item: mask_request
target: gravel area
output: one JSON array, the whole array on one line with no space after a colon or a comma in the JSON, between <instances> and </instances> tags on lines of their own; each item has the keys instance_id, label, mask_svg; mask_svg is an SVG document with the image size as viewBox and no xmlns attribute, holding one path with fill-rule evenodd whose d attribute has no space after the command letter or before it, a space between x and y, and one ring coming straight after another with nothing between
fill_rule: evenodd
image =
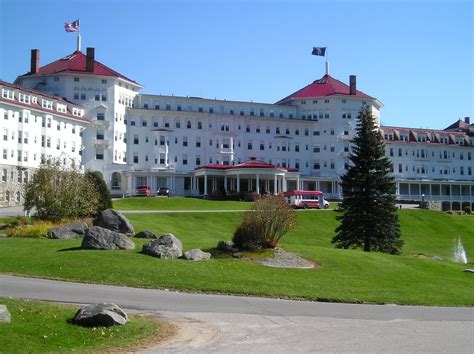
<instances>
[{"instance_id":1,"label":"gravel area","mask_svg":"<svg viewBox=\"0 0 474 354\"><path fill-rule=\"evenodd\" d=\"M293 253L287 252L281 249L276 249L273 257L266 258L260 261L261 264L267 266L271 267L284 268L293 268L308 269L315 268L319 267L319 265L311 261L305 259Z\"/></svg>"}]
</instances>

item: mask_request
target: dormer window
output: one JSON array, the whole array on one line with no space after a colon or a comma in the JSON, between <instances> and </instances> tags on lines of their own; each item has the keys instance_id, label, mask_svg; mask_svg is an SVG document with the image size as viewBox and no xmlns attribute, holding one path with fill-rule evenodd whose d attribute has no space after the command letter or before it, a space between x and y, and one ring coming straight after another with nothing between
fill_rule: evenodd
<instances>
[{"instance_id":1,"label":"dormer window","mask_svg":"<svg viewBox=\"0 0 474 354\"><path fill-rule=\"evenodd\" d=\"M59 112L66 113L67 111L67 106L63 104L57 103L57 111Z\"/></svg>"},{"instance_id":2,"label":"dormer window","mask_svg":"<svg viewBox=\"0 0 474 354\"><path fill-rule=\"evenodd\" d=\"M30 95L25 94L20 92L19 95L19 100L20 102L30 104Z\"/></svg>"},{"instance_id":3,"label":"dormer window","mask_svg":"<svg viewBox=\"0 0 474 354\"><path fill-rule=\"evenodd\" d=\"M44 99L42 99L42 107L48 109L53 109L53 101Z\"/></svg>"},{"instance_id":4,"label":"dormer window","mask_svg":"<svg viewBox=\"0 0 474 354\"><path fill-rule=\"evenodd\" d=\"M2 89L2 97L8 99L13 100L14 98L14 91L6 89Z\"/></svg>"}]
</instances>

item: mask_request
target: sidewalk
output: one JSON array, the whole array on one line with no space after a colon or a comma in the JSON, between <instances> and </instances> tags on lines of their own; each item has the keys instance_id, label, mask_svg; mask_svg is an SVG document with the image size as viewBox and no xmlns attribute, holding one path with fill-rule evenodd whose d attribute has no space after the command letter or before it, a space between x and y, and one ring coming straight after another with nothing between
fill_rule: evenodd
<instances>
[{"instance_id":1,"label":"sidewalk","mask_svg":"<svg viewBox=\"0 0 474 354\"><path fill-rule=\"evenodd\" d=\"M13 207L8 207L0 208L0 217L20 216L23 216L24 214L23 206L11 206Z\"/></svg>"}]
</instances>

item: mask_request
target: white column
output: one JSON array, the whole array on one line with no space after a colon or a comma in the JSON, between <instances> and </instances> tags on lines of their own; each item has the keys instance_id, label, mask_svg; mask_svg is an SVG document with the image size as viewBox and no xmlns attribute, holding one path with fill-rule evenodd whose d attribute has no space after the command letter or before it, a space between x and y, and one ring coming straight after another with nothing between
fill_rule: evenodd
<instances>
[{"instance_id":1,"label":"white column","mask_svg":"<svg viewBox=\"0 0 474 354\"><path fill-rule=\"evenodd\" d=\"M236 186L237 192L240 192L240 176L238 173L236 176Z\"/></svg>"},{"instance_id":2,"label":"white column","mask_svg":"<svg viewBox=\"0 0 474 354\"><path fill-rule=\"evenodd\" d=\"M228 188L227 187L227 176L224 176L224 189L227 193Z\"/></svg>"},{"instance_id":3,"label":"white column","mask_svg":"<svg viewBox=\"0 0 474 354\"><path fill-rule=\"evenodd\" d=\"M204 176L204 195L207 195L208 193L207 175L207 173L205 173Z\"/></svg>"},{"instance_id":4,"label":"white column","mask_svg":"<svg viewBox=\"0 0 474 354\"><path fill-rule=\"evenodd\" d=\"M298 175L297 180L297 184L296 188L297 190L301 190L301 185L300 187L301 180L300 182L300 178Z\"/></svg>"},{"instance_id":5,"label":"white column","mask_svg":"<svg viewBox=\"0 0 474 354\"><path fill-rule=\"evenodd\" d=\"M287 190L287 183L286 178L287 177L283 176L282 184L282 188L283 192L286 192Z\"/></svg>"},{"instance_id":6,"label":"white column","mask_svg":"<svg viewBox=\"0 0 474 354\"><path fill-rule=\"evenodd\" d=\"M165 166L168 167L169 165L169 153L168 144L169 142L166 135L164 136L165 148Z\"/></svg>"},{"instance_id":7,"label":"white column","mask_svg":"<svg viewBox=\"0 0 474 354\"><path fill-rule=\"evenodd\" d=\"M277 175L275 175L274 178L274 194L277 194L278 192L278 182Z\"/></svg>"},{"instance_id":8,"label":"white column","mask_svg":"<svg viewBox=\"0 0 474 354\"><path fill-rule=\"evenodd\" d=\"M259 193L260 193L259 184L259 174L256 174L256 192Z\"/></svg>"}]
</instances>

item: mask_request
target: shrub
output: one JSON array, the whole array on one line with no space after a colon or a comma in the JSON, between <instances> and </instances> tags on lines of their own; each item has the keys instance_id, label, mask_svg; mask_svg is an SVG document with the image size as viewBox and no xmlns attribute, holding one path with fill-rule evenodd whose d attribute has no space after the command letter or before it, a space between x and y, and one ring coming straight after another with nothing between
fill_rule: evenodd
<instances>
[{"instance_id":1,"label":"shrub","mask_svg":"<svg viewBox=\"0 0 474 354\"><path fill-rule=\"evenodd\" d=\"M87 171L85 175L86 179L88 179L95 189L99 199L96 214L104 210L112 208L112 201L110 193L104 180L101 173L97 171Z\"/></svg>"},{"instance_id":2,"label":"shrub","mask_svg":"<svg viewBox=\"0 0 474 354\"><path fill-rule=\"evenodd\" d=\"M57 225L49 221L38 221L30 225L25 225L8 228L6 231L7 237L15 237L38 238L42 238L40 237L46 238L48 229Z\"/></svg>"},{"instance_id":3,"label":"shrub","mask_svg":"<svg viewBox=\"0 0 474 354\"><path fill-rule=\"evenodd\" d=\"M280 239L290 230L296 226L296 218L294 210L286 203L282 196L267 196L255 202L250 210L244 214L243 219L241 223L234 232L233 241L239 249L252 251L264 248L272 248L276 247Z\"/></svg>"},{"instance_id":4,"label":"shrub","mask_svg":"<svg viewBox=\"0 0 474 354\"><path fill-rule=\"evenodd\" d=\"M468 215L472 214L470 213L472 212L470 207L469 206L465 206L463 209L464 213Z\"/></svg>"},{"instance_id":5,"label":"shrub","mask_svg":"<svg viewBox=\"0 0 474 354\"><path fill-rule=\"evenodd\" d=\"M63 165L59 160L54 160L41 165L32 178L25 186L25 201L24 206L25 210L31 210L35 207L38 218L45 220L57 221L68 219L87 217L96 214L99 201L97 192L92 184L75 165L67 166Z\"/></svg>"}]
</instances>

